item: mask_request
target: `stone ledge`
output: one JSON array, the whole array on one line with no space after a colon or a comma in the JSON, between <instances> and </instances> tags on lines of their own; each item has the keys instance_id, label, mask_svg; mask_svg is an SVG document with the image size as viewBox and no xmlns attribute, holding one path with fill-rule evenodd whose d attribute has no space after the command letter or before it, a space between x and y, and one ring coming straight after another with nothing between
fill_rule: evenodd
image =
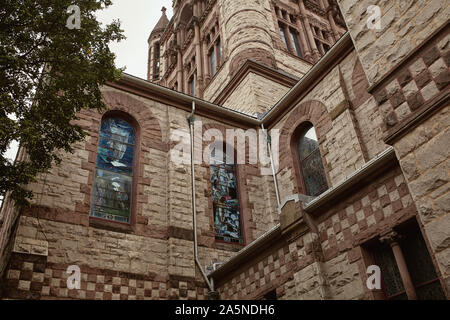
<instances>
[{"instance_id":1,"label":"stone ledge","mask_svg":"<svg viewBox=\"0 0 450 320\"><path fill-rule=\"evenodd\" d=\"M19 253L30 254L40 256L48 256L48 243L47 241L28 238L18 236L15 240L13 250L14 253Z\"/></svg>"}]
</instances>

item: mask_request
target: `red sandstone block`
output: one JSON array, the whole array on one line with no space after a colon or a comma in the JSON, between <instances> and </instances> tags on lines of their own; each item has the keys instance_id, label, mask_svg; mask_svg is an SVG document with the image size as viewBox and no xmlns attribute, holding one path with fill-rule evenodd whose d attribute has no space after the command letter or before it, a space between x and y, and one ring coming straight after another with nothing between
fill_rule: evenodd
<instances>
[{"instance_id":1,"label":"red sandstone block","mask_svg":"<svg viewBox=\"0 0 450 320\"><path fill-rule=\"evenodd\" d=\"M358 260L362 257L361 254L361 250L358 248L354 248L348 252L348 256L349 263L352 263Z\"/></svg>"},{"instance_id":2,"label":"red sandstone block","mask_svg":"<svg viewBox=\"0 0 450 320\"><path fill-rule=\"evenodd\" d=\"M390 199L388 195L387 194L383 195L380 199L380 204L382 207L383 208L390 204Z\"/></svg>"},{"instance_id":3,"label":"red sandstone block","mask_svg":"<svg viewBox=\"0 0 450 320\"><path fill-rule=\"evenodd\" d=\"M363 211L366 218L374 213L373 212L373 211L371 206L370 206L363 208Z\"/></svg>"},{"instance_id":4,"label":"red sandstone block","mask_svg":"<svg viewBox=\"0 0 450 320\"><path fill-rule=\"evenodd\" d=\"M366 220L362 220L358 222L358 224L360 231L363 231L367 229L368 227Z\"/></svg>"},{"instance_id":5,"label":"red sandstone block","mask_svg":"<svg viewBox=\"0 0 450 320\"><path fill-rule=\"evenodd\" d=\"M378 210L374 212L375 219L377 223L381 222L384 218L384 214L382 210Z\"/></svg>"},{"instance_id":6,"label":"red sandstone block","mask_svg":"<svg viewBox=\"0 0 450 320\"><path fill-rule=\"evenodd\" d=\"M340 232L341 230L341 226L339 222L337 224L336 222L333 226L333 229L336 234Z\"/></svg>"},{"instance_id":7,"label":"red sandstone block","mask_svg":"<svg viewBox=\"0 0 450 320\"><path fill-rule=\"evenodd\" d=\"M403 207L402 203L400 199L397 200L392 203L392 209L394 213L400 211Z\"/></svg>"},{"instance_id":8,"label":"red sandstone block","mask_svg":"<svg viewBox=\"0 0 450 320\"><path fill-rule=\"evenodd\" d=\"M353 212L352 214L349 214L348 217L349 225L351 226L355 224L357 220L356 221L356 216Z\"/></svg>"}]
</instances>

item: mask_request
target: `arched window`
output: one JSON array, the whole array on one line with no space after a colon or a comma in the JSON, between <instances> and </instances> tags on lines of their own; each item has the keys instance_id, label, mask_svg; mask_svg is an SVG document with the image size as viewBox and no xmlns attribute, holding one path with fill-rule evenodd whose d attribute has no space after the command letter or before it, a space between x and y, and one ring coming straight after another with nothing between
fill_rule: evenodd
<instances>
[{"instance_id":1,"label":"arched window","mask_svg":"<svg viewBox=\"0 0 450 320\"><path fill-rule=\"evenodd\" d=\"M136 137L134 128L126 121L120 118L114 117L109 117L102 120L98 147L91 205L90 216L122 223L130 223L132 198L133 180L133 169Z\"/></svg>"},{"instance_id":2,"label":"arched window","mask_svg":"<svg viewBox=\"0 0 450 320\"><path fill-rule=\"evenodd\" d=\"M238 192L238 188L235 163L234 161L226 161L227 157L224 147L220 147L216 145L211 149L210 166L214 221L215 238L222 241L234 243L243 243L243 238L241 226L241 219Z\"/></svg>"},{"instance_id":3,"label":"arched window","mask_svg":"<svg viewBox=\"0 0 450 320\"><path fill-rule=\"evenodd\" d=\"M306 194L312 196L316 196L328 189L328 186L320 152L319 145L315 130L313 126L310 124L302 130L299 136L298 148L298 152L300 163L300 167Z\"/></svg>"}]
</instances>

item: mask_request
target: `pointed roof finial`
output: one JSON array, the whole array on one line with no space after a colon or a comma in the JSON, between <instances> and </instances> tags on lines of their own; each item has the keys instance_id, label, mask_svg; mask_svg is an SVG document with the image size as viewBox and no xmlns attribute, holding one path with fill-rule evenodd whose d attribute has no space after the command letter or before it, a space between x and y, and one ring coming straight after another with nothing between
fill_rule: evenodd
<instances>
[{"instance_id":1,"label":"pointed roof finial","mask_svg":"<svg viewBox=\"0 0 450 320\"><path fill-rule=\"evenodd\" d=\"M166 10L168 10L164 7L162 7L162 15L158 22L151 33L150 37L151 36L153 35L164 31L166 27L169 23L169 21L166 15Z\"/></svg>"}]
</instances>

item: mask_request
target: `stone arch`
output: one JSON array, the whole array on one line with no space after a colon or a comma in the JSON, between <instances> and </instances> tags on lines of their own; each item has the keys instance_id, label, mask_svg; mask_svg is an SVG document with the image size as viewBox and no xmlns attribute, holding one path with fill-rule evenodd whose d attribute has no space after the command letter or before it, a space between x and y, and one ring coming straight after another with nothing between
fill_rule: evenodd
<instances>
[{"instance_id":1,"label":"stone arch","mask_svg":"<svg viewBox=\"0 0 450 320\"><path fill-rule=\"evenodd\" d=\"M307 123L311 123L315 128L318 140L323 163L329 184L329 180L325 158L324 159L325 153L323 147L323 143L326 138L326 134L332 127L332 122L326 107L324 104L316 100L311 100L302 103L295 108L290 114L282 127L280 135L280 164L279 171L280 171L286 168L291 170L294 183L294 193L304 193L301 187L302 183L300 183L301 179L295 157L296 152L293 152L293 148L295 133L302 124Z\"/></svg>"},{"instance_id":2,"label":"stone arch","mask_svg":"<svg viewBox=\"0 0 450 320\"><path fill-rule=\"evenodd\" d=\"M230 72L233 76L245 62L246 60L251 59L255 61L263 64L270 67L275 68L276 66L276 62L274 56L268 51L264 49L260 48L248 48L236 54L231 61L230 66ZM259 41L264 45L267 43ZM255 41L251 42L254 43Z\"/></svg>"},{"instance_id":3,"label":"stone arch","mask_svg":"<svg viewBox=\"0 0 450 320\"><path fill-rule=\"evenodd\" d=\"M133 117L139 124L141 131L141 142L144 147L155 149L163 151L167 151L167 145L162 142L162 131L158 121L154 116L149 107L137 99L127 94L120 92L113 92L109 91L103 93L103 99L108 108L104 113L109 112L114 110L118 110L126 113Z\"/></svg>"},{"instance_id":4,"label":"stone arch","mask_svg":"<svg viewBox=\"0 0 450 320\"><path fill-rule=\"evenodd\" d=\"M180 13L178 21L181 24L186 25L190 20L193 16L193 9L192 5L189 0L188 2L186 2L182 9L181 8Z\"/></svg>"},{"instance_id":5,"label":"stone arch","mask_svg":"<svg viewBox=\"0 0 450 320\"><path fill-rule=\"evenodd\" d=\"M151 186L151 178L144 177L144 166L150 164L148 157L144 155L149 153L151 149L167 152L168 148L167 143L163 143L162 138L162 133L159 122L145 103L123 92L113 91L102 91L103 100L107 107L102 113L88 110L82 111L82 116L90 119L92 124L88 129L90 137L86 143L85 149L89 152L88 162L82 163L82 168L89 171L88 185L82 186L81 191L84 195L84 201L79 210L88 218L90 207L92 187L96 162L100 125L104 116L110 113L118 113L125 114L137 124L139 131L135 156L137 160L137 165L135 179L136 186L135 191L136 198L140 198L133 207L132 220L131 225L140 230L147 227L145 220L142 215L142 203L146 202L147 196L144 195L144 186Z\"/></svg>"}]
</instances>

